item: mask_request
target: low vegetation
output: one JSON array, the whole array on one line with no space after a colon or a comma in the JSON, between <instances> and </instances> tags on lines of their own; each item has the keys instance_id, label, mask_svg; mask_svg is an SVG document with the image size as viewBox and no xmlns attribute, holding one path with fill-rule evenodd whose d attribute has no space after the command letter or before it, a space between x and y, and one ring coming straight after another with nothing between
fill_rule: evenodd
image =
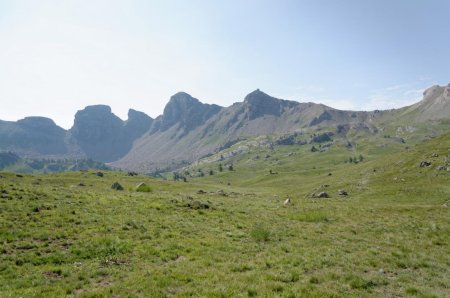
<instances>
[{"instance_id":1,"label":"low vegetation","mask_svg":"<svg viewBox=\"0 0 450 298\"><path fill-rule=\"evenodd\" d=\"M166 181L141 175L106 171L77 171L49 174L26 174L0 173L0 297L189 297L448 297L450 285L450 174L447 170L450 160L450 135L446 134L407 149L399 146L396 150L374 153L369 146L361 146L357 152L349 151L345 144L336 143L326 151L310 152L311 146L294 146L278 145L273 148L261 148L226 160L196 165L189 169L190 174L174 180L171 172ZM313 195L325 191L329 197ZM419 167L425 159L430 166ZM111 188L117 182L123 189Z\"/></svg>"}]
</instances>

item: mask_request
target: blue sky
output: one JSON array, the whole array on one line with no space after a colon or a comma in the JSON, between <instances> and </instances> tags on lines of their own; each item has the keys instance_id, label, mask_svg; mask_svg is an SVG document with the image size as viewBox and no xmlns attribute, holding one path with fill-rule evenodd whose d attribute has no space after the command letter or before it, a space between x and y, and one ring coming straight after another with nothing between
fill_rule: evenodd
<instances>
[{"instance_id":1,"label":"blue sky","mask_svg":"<svg viewBox=\"0 0 450 298\"><path fill-rule=\"evenodd\" d=\"M450 60L448 55L450 47L450 1L424 0L357 0L331 0L215 1L211 0L157 1L65 0L45 1L0 0L0 120L16 120L32 114L50 117L58 124L66 128L72 126L74 113L88 104L109 104L116 114L125 120L128 107L141 110L154 117L160 114L172 94L183 90L204 102L227 106L244 98L246 94L258 88L275 97L301 101L321 102L336 108L361 110L384 109L399 107L418 101L424 89L434 84L448 84L450 80Z\"/></svg>"}]
</instances>

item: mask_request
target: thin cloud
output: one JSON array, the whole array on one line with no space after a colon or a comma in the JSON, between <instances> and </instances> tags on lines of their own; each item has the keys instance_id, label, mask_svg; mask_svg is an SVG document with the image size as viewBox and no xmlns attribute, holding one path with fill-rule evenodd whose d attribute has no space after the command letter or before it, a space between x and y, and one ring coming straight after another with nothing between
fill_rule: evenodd
<instances>
[{"instance_id":1,"label":"thin cloud","mask_svg":"<svg viewBox=\"0 0 450 298\"><path fill-rule=\"evenodd\" d=\"M362 107L363 110L381 110L399 108L406 106L411 105L421 100L423 95L424 90L432 84L428 81L420 80L417 82L406 84L402 84L391 86L385 88L372 90L368 96L368 100Z\"/></svg>"}]
</instances>

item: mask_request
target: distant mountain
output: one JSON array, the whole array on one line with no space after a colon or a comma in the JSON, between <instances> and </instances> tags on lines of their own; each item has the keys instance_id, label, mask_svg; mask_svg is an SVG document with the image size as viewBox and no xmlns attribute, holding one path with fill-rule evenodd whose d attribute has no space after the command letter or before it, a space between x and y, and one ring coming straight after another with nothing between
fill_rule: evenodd
<instances>
[{"instance_id":1,"label":"distant mountain","mask_svg":"<svg viewBox=\"0 0 450 298\"><path fill-rule=\"evenodd\" d=\"M141 112L133 110L129 110L127 121L123 121L111 112L111 107L103 105L97 105L93 106L89 106L82 110L76 113L73 127L70 130L70 136L86 156L95 160L106 162L114 161L122 157L131 149L134 140L150 129L153 119Z\"/></svg>"},{"instance_id":2,"label":"distant mountain","mask_svg":"<svg viewBox=\"0 0 450 298\"><path fill-rule=\"evenodd\" d=\"M423 100L411 106L399 110L402 112L400 117L403 119L418 122L437 121L450 118L450 83L446 86L440 86L436 85L429 88L424 91L423 96Z\"/></svg>"},{"instance_id":3,"label":"distant mountain","mask_svg":"<svg viewBox=\"0 0 450 298\"><path fill-rule=\"evenodd\" d=\"M7 121L0 121L0 151L10 151L24 157L39 158L45 157L60 158L91 158L98 161L105 162L113 161L122 157L131 149L133 142L150 129L153 119L144 113L129 109L128 120L124 121L112 113L109 106L101 105L87 107L76 113L73 127L67 131L55 124L51 119L40 117L28 117L17 122Z\"/></svg>"},{"instance_id":4,"label":"distant mountain","mask_svg":"<svg viewBox=\"0 0 450 298\"><path fill-rule=\"evenodd\" d=\"M187 164L230 144L241 138L289 132L320 125L354 124L364 122L370 117L378 117L378 113L340 111L320 104L310 103L302 103L274 98L259 90L256 90L246 96L243 102L236 103L227 108L213 107L203 104L184 93L175 95L171 99L161 118L157 118L150 131L137 140L134 147L122 159L111 163L112 166L145 172L157 169L174 168ZM189 115L188 119L178 115ZM196 125L186 125L186 123L193 123ZM158 122L166 123L158 126ZM174 113L178 117L173 117Z\"/></svg>"},{"instance_id":5,"label":"distant mountain","mask_svg":"<svg viewBox=\"0 0 450 298\"><path fill-rule=\"evenodd\" d=\"M416 125L427 126L444 123L444 130L450 119L450 83L447 87L433 86L425 91L423 100L413 105L399 109L384 111L342 111L321 104L296 102L272 97L258 89L247 95L242 102L237 102L227 108L212 104L205 104L185 92L179 92L171 97L162 115L154 119L141 112L129 109L128 120L124 121L112 113L111 107L103 105L89 106L76 113L73 127L67 131L59 127L50 119L39 117L28 117L16 122L0 121L0 151L10 151L24 157L89 158L103 162L109 162L111 166L143 172L177 168L236 143L240 139L266 135L273 135L297 132L316 132L322 130L337 134L344 138L362 133L374 134L381 133L388 137L391 131L414 131Z\"/></svg>"},{"instance_id":6,"label":"distant mountain","mask_svg":"<svg viewBox=\"0 0 450 298\"><path fill-rule=\"evenodd\" d=\"M65 143L66 131L57 125L50 119L42 117L27 117L16 122L6 121L0 121L0 150L5 151L12 151L18 154L26 156L41 155L63 155L69 153Z\"/></svg>"}]
</instances>

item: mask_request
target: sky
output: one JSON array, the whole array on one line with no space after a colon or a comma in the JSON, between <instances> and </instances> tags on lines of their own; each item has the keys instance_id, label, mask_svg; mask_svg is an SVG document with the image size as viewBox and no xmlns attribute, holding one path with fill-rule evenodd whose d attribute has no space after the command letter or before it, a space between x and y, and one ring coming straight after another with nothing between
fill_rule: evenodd
<instances>
[{"instance_id":1,"label":"sky","mask_svg":"<svg viewBox=\"0 0 450 298\"><path fill-rule=\"evenodd\" d=\"M108 104L114 113L126 121L128 108L142 111L153 117L160 115L172 95L182 90L204 102L227 106L244 99L245 95L258 88L274 97L299 101L323 103L335 108L357 110L392 109L420 101L424 89L436 84L443 85L450 83L450 24L450 1L446 0L257 0L163 0L159 1L145 0L0 0L0 119L13 121L29 116L43 116L52 118L57 124L67 129L72 126L76 111L93 104Z\"/></svg>"}]
</instances>

